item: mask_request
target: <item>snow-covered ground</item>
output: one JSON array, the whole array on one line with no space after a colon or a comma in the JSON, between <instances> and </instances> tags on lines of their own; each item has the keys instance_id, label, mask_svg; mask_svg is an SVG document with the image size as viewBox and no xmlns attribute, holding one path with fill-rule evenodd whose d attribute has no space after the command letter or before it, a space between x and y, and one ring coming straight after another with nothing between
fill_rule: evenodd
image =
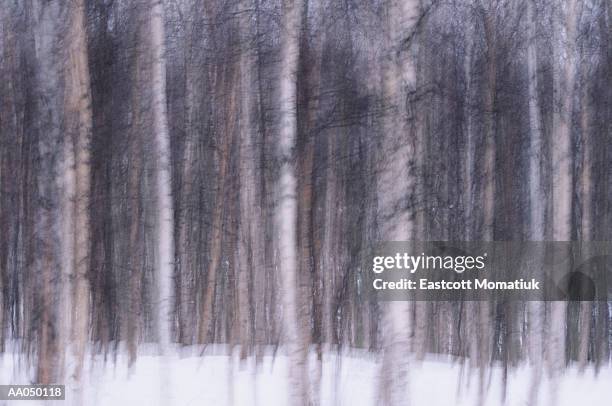
<instances>
[{"instance_id":1,"label":"snow-covered ground","mask_svg":"<svg viewBox=\"0 0 612 406\"><path fill-rule=\"evenodd\" d=\"M101 355L88 359L83 389L83 405L117 406L126 405L167 406L178 405L185 406L206 405L287 406L287 359L279 352L276 356L266 355L257 367L252 358L241 364L236 356L230 357L223 346L207 350L204 356L200 356L201 349L180 349L180 355L170 357L163 363L157 355L143 351L133 368L129 371L125 357L119 357L115 363L110 357L105 361ZM339 356L333 352L324 357L321 382L321 405L379 405L376 398L380 369L379 358L369 353L353 351ZM461 364L445 359L429 358L422 362L411 365L409 396L411 405L439 406L472 406L476 404L477 376L462 372ZM612 406L612 368L603 369L597 376L591 369L581 374L571 367L563 376L558 387L559 406L567 405ZM32 370L15 355L7 353L0 356L0 384L29 384L27 377ZM526 403L530 372L526 367L509 372L506 402L507 406L522 406ZM500 368L494 368L490 376L485 405L502 405L502 376ZM72 390L68 388L66 402L46 402L26 401L27 405L71 404ZM544 379L540 392L541 404L546 404L550 386ZM14 404L24 405L23 400Z\"/></svg>"}]
</instances>

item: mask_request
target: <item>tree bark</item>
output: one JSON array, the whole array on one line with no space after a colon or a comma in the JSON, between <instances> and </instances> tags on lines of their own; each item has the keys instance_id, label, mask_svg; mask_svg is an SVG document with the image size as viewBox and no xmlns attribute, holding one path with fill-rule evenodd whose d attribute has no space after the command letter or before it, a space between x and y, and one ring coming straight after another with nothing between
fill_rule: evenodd
<instances>
[{"instance_id":1,"label":"tree bark","mask_svg":"<svg viewBox=\"0 0 612 406\"><path fill-rule=\"evenodd\" d=\"M168 404L171 397L170 392L172 388L170 364L167 359L169 346L172 340L171 334L172 316L172 285L174 258L174 219L171 178L170 141L168 126L166 106L166 65L164 23L164 8L162 0L151 0L150 19L150 41L152 64L151 68L152 82L153 139L155 162L154 173L156 192L156 205L155 209L156 223L155 275L157 287L156 323L161 365L160 364L161 397L164 403Z\"/></svg>"},{"instance_id":2,"label":"tree bark","mask_svg":"<svg viewBox=\"0 0 612 406\"><path fill-rule=\"evenodd\" d=\"M89 335L89 319L90 297L89 279L90 243L90 147L92 127L91 92L88 62L85 20L85 6L82 0L73 1L70 11L70 27L66 63L66 122L68 127L65 154L66 170L65 179L73 184L69 188L73 194L69 196L70 208L66 214L69 218L72 255L71 271L74 284L72 306L72 334L75 362L75 367L72 373L77 384L75 402L81 402L82 390L80 383L85 353Z\"/></svg>"},{"instance_id":3,"label":"tree bark","mask_svg":"<svg viewBox=\"0 0 612 406\"><path fill-rule=\"evenodd\" d=\"M239 211L238 255L239 259L238 276L238 296L240 320L240 335L241 359L246 358L254 342L254 333L263 326L254 325L255 317L261 304L258 300L264 296L261 287L262 269L263 263L260 259L262 251L260 242L265 238L260 233L262 229L260 211L255 190L257 183L255 163L256 151L256 123L254 115L257 101L252 74L256 69L254 52L250 44L252 38L250 22L250 4L248 0L241 0L239 12L241 16L239 20L240 42L240 108L239 175L240 188ZM258 288L255 295L249 287L255 284Z\"/></svg>"},{"instance_id":4,"label":"tree bark","mask_svg":"<svg viewBox=\"0 0 612 406\"><path fill-rule=\"evenodd\" d=\"M570 0L564 3L566 7L564 24L565 36L560 39L561 43L559 59L559 73L555 76L556 81L555 86L559 99L553 113L552 156L552 196L553 200L552 221L552 241L569 241L571 237L572 193L572 162L571 131L575 77L575 55L576 27L578 20L578 0ZM567 302L561 301L551 302L549 355L548 360L552 376L550 404L557 405L557 387L560 376L560 371L565 367L566 359L566 344L565 339Z\"/></svg>"},{"instance_id":5,"label":"tree bark","mask_svg":"<svg viewBox=\"0 0 612 406\"><path fill-rule=\"evenodd\" d=\"M161 351L164 353L171 340L171 313L172 271L174 259L173 228L173 210L171 192L171 177L170 144L166 108L166 72L164 24L164 15L163 4L161 0L152 0L151 11L151 46L152 58L153 114L154 138L156 162L155 174L157 193L157 249L156 272L159 300L157 319L158 337Z\"/></svg>"},{"instance_id":6,"label":"tree bark","mask_svg":"<svg viewBox=\"0 0 612 406\"><path fill-rule=\"evenodd\" d=\"M387 29L386 34L387 48L385 52L383 66L383 95L386 105L386 111L383 124L384 130L380 160L380 177L378 181L380 240L385 241L408 241L413 238L414 217L411 193L416 183L414 174L411 168L414 158L414 135L407 124L407 112L404 105L407 92L416 89L416 66L408 48L407 38L414 38L420 4L419 0L388 0L386 8ZM383 348L382 383L380 397L382 404L392 406L406 404L408 399L409 335L410 306L408 301L388 302L383 309Z\"/></svg>"},{"instance_id":7,"label":"tree bark","mask_svg":"<svg viewBox=\"0 0 612 406\"><path fill-rule=\"evenodd\" d=\"M530 241L542 241L544 237L545 205L546 197L543 190L542 171L543 146L538 83L537 32L536 4L534 0L527 0L528 21L529 33L527 54L529 123L530 127L529 158L529 182L530 214L529 219L530 223L529 237ZM536 301L531 301L527 303L528 319L528 332L529 358L531 362L532 372L528 400L530 405L536 405L538 401L538 394L542 376L543 365L544 309L544 302ZM539 267L539 261L544 258L537 258L534 266Z\"/></svg>"},{"instance_id":8,"label":"tree bark","mask_svg":"<svg viewBox=\"0 0 612 406\"><path fill-rule=\"evenodd\" d=\"M294 151L297 137L297 75L299 55L299 40L303 6L302 0L284 0L282 5L281 38L280 99L280 115L278 149L278 157L280 165L280 176L277 187L278 203L275 222L279 253L279 271L281 275L284 341L290 363L289 372L290 398L288 404L305 405L310 404L308 389L308 344L301 330L300 316L301 310L298 286L297 217L297 183Z\"/></svg>"},{"instance_id":9,"label":"tree bark","mask_svg":"<svg viewBox=\"0 0 612 406\"><path fill-rule=\"evenodd\" d=\"M580 191L581 195L581 241L590 241L592 238L592 223L591 216L592 198L591 151L590 118L589 87L586 79L582 85L580 125L582 141L582 164L580 178L581 187ZM580 301L579 330L579 337L578 360L580 370L582 371L586 368L588 361L592 311L591 301Z\"/></svg>"}]
</instances>

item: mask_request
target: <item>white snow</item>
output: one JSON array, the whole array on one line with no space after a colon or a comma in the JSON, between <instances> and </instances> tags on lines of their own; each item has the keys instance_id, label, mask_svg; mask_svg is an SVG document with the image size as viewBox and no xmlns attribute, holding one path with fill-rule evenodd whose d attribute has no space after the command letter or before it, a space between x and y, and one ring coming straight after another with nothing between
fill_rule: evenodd
<instances>
[{"instance_id":1,"label":"white snow","mask_svg":"<svg viewBox=\"0 0 612 406\"><path fill-rule=\"evenodd\" d=\"M235 350L233 358L227 355L227 346L208 347L201 357L202 348L171 349L168 354L181 354L169 357L172 388L161 386L160 357L153 351L142 350L131 371L127 366L127 357L119 355L115 363L110 355L105 363L102 355L87 358L83 386L86 405L114 406L129 405L161 406L163 397L172 400L166 406L211 405L288 406L287 359L280 350L275 356L271 353L264 356L261 364L257 367L252 357L241 363ZM321 384L321 405L378 405L376 395L379 382L380 357L363 351L349 351L339 356L335 351L324 355ZM412 362L408 379L411 405L421 406L476 405L477 376L463 371L460 363L453 363L447 358L429 358L420 363ZM606 367L597 376L591 368L581 374L572 366L562 377L558 390L559 406L570 405L612 405L612 368ZM0 384L27 384L33 371L21 357L12 353L0 354ZM526 404L530 372L527 366L509 371L506 406L522 406ZM502 405L502 370L496 366L490 375L489 388L485 405ZM71 389L67 387L67 402L27 401L28 406L70 404ZM540 404L545 404L549 394L549 386L544 378L540 393ZM311 358L312 374L316 370L314 353ZM20 405L24 402L13 402Z\"/></svg>"}]
</instances>

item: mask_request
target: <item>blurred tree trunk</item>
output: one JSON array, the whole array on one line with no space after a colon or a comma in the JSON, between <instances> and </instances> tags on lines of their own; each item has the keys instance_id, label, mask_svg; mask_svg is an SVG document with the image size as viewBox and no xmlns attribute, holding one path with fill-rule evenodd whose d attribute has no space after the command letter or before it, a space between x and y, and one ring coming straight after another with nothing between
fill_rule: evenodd
<instances>
[{"instance_id":1,"label":"blurred tree trunk","mask_svg":"<svg viewBox=\"0 0 612 406\"><path fill-rule=\"evenodd\" d=\"M9 172L12 168L9 150L4 148L0 148L0 228L7 231L0 236L0 352L4 352L8 319L4 313L8 314L9 304L9 254L11 250L10 243L13 236L14 225L9 216L10 212L16 213L13 208L15 204L6 198L10 190ZM14 101L15 97L14 86L9 84L9 80L5 80L0 86L0 92L6 96L0 106L0 145L5 145L5 133L13 133L16 139L15 145L20 141L15 124ZM0 51L0 58L6 63L0 64L0 76L10 78L14 63L14 36L11 31L10 18L4 10L0 10L0 24L3 28L0 33L0 39L3 45Z\"/></svg>"},{"instance_id":2,"label":"blurred tree trunk","mask_svg":"<svg viewBox=\"0 0 612 406\"><path fill-rule=\"evenodd\" d=\"M194 257L194 250L198 250L195 241L195 235L192 231L196 222L193 205L193 194L197 189L195 182L198 162L197 139L197 109L196 102L197 88L196 73L193 65L197 62L196 34L194 22L192 18L183 19L185 40L185 47L183 59L184 97L183 116L184 120L185 136L181 168L181 187L179 205L175 208L178 212L176 216L178 222L176 248L177 265L176 273L177 277L175 289L176 295L176 308L178 327L178 341L184 344L194 344L196 325L191 318L196 313L195 284L197 272L195 268L198 261ZM194 3L185 7L186 11L191 14L196 12L197 8Z\"/></svg>"},{"instance_id":3,"label":"blurred tree trunk","mask_svg":"<svg viewBox=\"0 0 612 406\"><path fill-rule=\"evenodd\" d=\"M386 105L379 161L378 195L379 199L378 215L381 241L410 241L413 237L414 220L412 191L416 183L412 167L414 162L414 134L407 122L408 116L405 105L408 92L414 91L416 84L416 65L410 50L410 43L416 35L416 25L420 11L420 2L416 0L389 0L386 5L386 45L383 64L383 97ZM383 346L382 385L379 393L382 404L393 406L407 403L408 389L410 314L410 303L406 301L388 302L383 309Z\"/></svg>"},{"instance_id":4,"label":"blurred tree trunk","mask_svg":"<svg viewBox=\"0 0 612 406\"><path fill-rule=\"evenodd\" d=\"M164 8L161 0L152 0L151 9L151 24L152 80L152 96L154 139L156 164L155 173L157 197L156 224L157 230L156 275L158 287L158 300L157 319L158 337L161 351L163 356L171 340L171 301L173 266L174 260L173 247L173 215L171 179L170 146L166 108L166 65L164 25Z\"/></svg>"},{"instance_id":5,"label":"blurred tree trunk","mask_svg":"<svg viewBox=\"0 0 612 406\"><path fill-rule=\"evenodd\" d=\"M251 16L251 2L247 0L242 0L239 4L240 87L239 150L239 198L238 247L238 295L240 323L240 355L243 360L253 349L256 328L262 331L263 327L254 324L257 319L255 315L262 304L263 292L261 288L261 282L263 267L261 242L264 238L262 232L260 200L256 199L256 187L258 183L256 167L256 141L258 133L255 117L257 102L252 73L256 70L255 52L252 45ZM257 291L250 288L257 286Z\"/></svg>"},{"instance_id":6,"label":"blurred tree trunk","mask_svg":"<svg viewBox=\"0 0 612 406\"><path fill-rule=\"evenodd\" d=\"M315 140L316 122L321 81L322 45L322 33L317 33L317 18L310 16L309 7L312 0L302 0L303 5L299 42L299 49L296 98L297 102L297 135L296 144L298 156L297 170L299 174L297 183L298 193L297 200L298 220L297 224L298 238L298 284L300 292L298 296L306 302L298 304L305 310L301 316L305 325L312 325L312 329L305 329L304 333L308 335L307 340L317 344L317 361L316 370L312 380L311 401L313 405L319 405L320 382L322 371L322 325L323 293L319 285L321 278L321 271L326 272L320 268L319 259L320 250L316 250L314 225L315 211ZM313 15L320 16L324 14L315 10Z\"/></svg>"},{"instance_id":7,"label":"blurred tree trunk","mask_svg":"<svg viewBox=\"0 0 612 406\"><path fill-rule=\"evenodd\" d=\"M608 78L612 77L612 35L609 34L612 30L612 4L605 2L601 4L605 10L599 14L599 31L608 34L601 37L600 54L602 58L601 81L608 89L607 95L604 99L607 105L600 114L603 119L599 127L593 127L602 129L593 133L602 135L605 140L612 132L612 111L609 107L612 103L612 91L608 83ZM609 148L598 148L601 138L594 138L593 161L599 163L593 169L597 168L597 175L593 192L599 192L597 196L607 196L602 199L598 198L594 205L598 212L603 212L603 220L594 224L594 230L597 230L597 240L609 240L610 236L609 218L609 188L606 181L601 186L598 180L607 178L608 169L604 163L609 161ZM598 373L601 367L608 364L612 347L607 334L610 330L612 320L610 307L607 301L600 301L594 305L597 316L593 334L593 352L595 369Z\"/></svg>"},{"instance_id":8,"label":"blurred tree trunk","mask_svg":"<svg viewBox=\"0 0 612 406\"><path fill-rule=\"evenodd\" d=\"M125 316L123 321L126 332L128 355L128 362L130 366L135 362L137 355L137 348L139 340L139 334L141 327L142 305L141 301L142 293L141 279L142 280L144 250L142 248L144 229L143 225L144 221L143 210L141 201L142 187L144 174L142 158L144 153L142 142L142 134L140 133L142 114L139 101L141 81L140 76L141 58L137 56L133 79L136 89L133 89L132 98L133 113L132 140L130 151L129 182L130 219L129 226L129 249L130 255L127 259L129 266L129 273L127 290L129 294L129 314Z\"/></svg>"},{"instance_id":9,"label":"blurred tree trunk","mask_svg":"<svg viewBox=\"0 0 612 406\"><path fill-rule=\"evenodd\" d=\"M572 191L572 149L571 134L576 62L575 60L576 28L578 21L579 6L577 0L569 0L564 3L565 7L564 36L555 39L555 47L558 54L554 63L558 63L558 72L554 78L554 87L558 97L553 113L553 131L551 143L552 167L552 197L553 201L552 218L552 241L569 241L571 237ZM551 302L550 322L549 351L548 361L552 377L550 405L556 405L560 372L566 365L566 319L567 301Z\"/></svg>"},{"instance_id":10,"label":"blurred tree trunk","mask_svg":"<svg viewBox=\"0 0 612 406\"><path fill-rule=\"evenodd\" d=\"M301 302L299 295L298 283L297 220L298 219L297 200L298 187L296 178L295 151L297 136L297 79L301 22L304 9L303 0L284 0L282 4L281 35L281 62L279 92L280 104L280 115L278 149L278 156L280 167L280 174L277 192L278 203L276 215L276 236L278 240L279 258L279 270L281 277L284 340L290 362L289 371L290 398L289 403L297 405L309 405L308 356L308 344L306 336L302 330L303 326Z\"/></svg>"},{"instance_id":11,"label":"blurred tree trunk","mask_svg":"<svg viewBox=\"0 0 612 406\"><path fill-rule=\"evenodd\" d=\"M582 85L580 123L581 135L582 157L580 178L581 190L580 188L581 200L581 241L590 241L592 238L592 221L591 217L592 209L592 179L591 168L592 162L590 126L590 122L591 106L589 102L590 97L588 80L584 79ZM584 371L588 361L590 336L592 312L592 303L589 301L580 301L579 328L579 337L578 360L580 370Z\"/></svg>"},{"instance_id":12,"label":"blurred tree trunk","mask_svg":"<svg viewBox=\"0 0 612 406\"><path fill-rule=\"evenodd\" d=\"M326 147L327 163L325 171L325 197L323 221L323 237L321 262L322 272L322 293L323 297L322 310L322 319L321 324L323 340L331 349L336 340L334 309L335 283L337 262L335 249L336 245L337 236L335 232L336 226L338 183L336 165L333 158L336 153L336 138L329 135L326 139Z\"/></svg>"},{"instance_id":13,"label":"blurred tree trunk","mask_svg":"<svg viewBox=\"0 0 612 406\"><path fill-rule=\"evenodd\" d=\"M528 238L532 241L544 241L545 204L546 198L542 178L543 143L542 134L542 121L540 111L540 102L538 84L537 16L535 0L527 0L528 19L527 23L529 32L527 56L528 92L529 120L530 133L529 144L529 196L530 206L529 219L530 229ZM528 311L528 343L529 357L533 371L530 385L529 400L531 406L537 404L540 384L542 376L543 365L544 311L544 302L536 301L531 301L527 303ZM534 258L536 267L540 266L540 261L544 258Z\"/></svg>"},{"instance_id":14,"label":"blurred tree trunk","mask_svg":"<svg viewBox=\"0 0 612 406\"><path fill-rule=\"evenodd\" d=\"M429 144L426 121L428 117L428 112L431 107L429 102L430 98L422 98L425 100L418 100L410 102L410 108L415 112L414 116L415 122L413 127L415 131L415 178L416 194L414 212L414 241L430 241L430 230L428 224L426 195L427 183L426 174L429 162L427 162L427 151ZM414 308L412 314L411 327L413 332L412 349L415 355L416 360L423 361L428 349L428 323L432 320L431 309L431 303L423 301L417 301L413 304ZM416 84L426 83L429 79L429 73L427 64L430 50L419 42L415 56L416 72Z\"/></svg>"},{"instance_id":15,"label":"blurred tree trunk","mask_svg":"<svg viewBox=\"0 0 612 406\"><path fill-rule=\"evenodd\" d=\"M155 216L156 244L155 251L156 257L154 263L157 288L156 324L161 363L160 367L161 397L164 403L170 403L172 387L170 365L167 359L169 347L172 341L172 294L174 255L174 217L171 180L172 182L170 147L166 101L166 57L164 23L164 6L162 0L151 0L150 9L150 38L152 94L153 133L151 142L154 146L153 150L156 161L154 165L154 173L156 197Z\"/></svg>"},{"instance_id":16,"label":"blurred tree trunk","mask_svg":"<svg viewBox=\"0 0 612 406\"><path fill-rule=\"evenodd\" d=\"M496 103L497 85L497 32L498 28L494 4L488 4L487 6L481 5L481 10L483 21L486 50L486 58L484 100L484 157L482 177L482 224L480 230L480 236L483 241L494 241L495 184L496 140L496 131L497 107ZM479 378L478 404L483 405L486 392L486 379L485 374L492 358L493 334L492 303L486 300L479 302L477 329L479 348L477 353Z\"/></svg>"},{"instance_id":17,"label":"blurred tree trunk","mask_svg":"<svg viewBox=\"0 0 612 406\"><path fill-rule=\"evenodd\" d=\"M206 343L209 336L213 332L211 337L215 337L213 320L214 300L216 294L217 272L220 265L224 227L223 220L226 208L226 190L230 167L230 149L234 134L234 127L236 120L236 96L232 88L239 79L237 75L239 71L231 64L222 68L217 66L214 74L215 78L213 84L215 91L213 98L223 94L227 95L224 101L220 103L220 107L214 107L215 116L224 118L223 129L218 136L217 142L219 143L217 150L219 172L217 176L217 189L215 195L213 213L212 212L211 236L209 240L209 259L206 277L206 287L200 310L201 319L199 331L199 343Z\"/></svg>"},{"instance_id":18,"label":"blurred tree trunk","mask_svg":"<svg viewBox=\"0 0 612 406\"><path fill-rule=\"evenodd\" d=\"M57 333L55 322L57 315L54 310L53 299L53 286L54 272L61 260L60 242L72 238L72 233L64 237L59 228L60 194L57 187L60 183L62 166L65 160L58 145L62 145L61 118L62 112L59 94L61 87L61 59L55 56L55 43L60 37L59 25L56 21L61 19L61 7L57 4L46 4L36 1L29 4L31 13L26 18L26 22L32 26L34 49L26 52L31 52L37 65L32 90L36 97L28 102L32 104L30 108L33 113L30 131L36 133L32 171L32 183L24 186L31 189L34 210L29 213L32 219L24 218L32 223L32 243L28 248L34 251L30 261L22 271L26 280L32 278L29 284L31 297L30 308L24 309L33 313L32 324L28 323L25 328L31 329L37 339L28 344L36 344L37 359L36 383L47 384L61 378L58 374L55 355L56 351L65 348L56 345L55 338Z\"/></svg>"},{"instance_id":19,"label":"blurred tree trunk","mask_svg":"<svg viewBox=\"0 0 612 406\"><path fill-rule=\"evenodd\" d=\"M472 105L475 101L472 95L474 85L472 77L472 67L474 55L474 30L471 23L466 32L466 49L464 57L464 68L466 85L464 95L464 114L466 141L464 186L465 200L465 239L470 242L477 234L477 223L474 218L477 214L474 209L476 201L475 194L476 183L475 174L476 135L474 129L474 122ZM477 324L474 319L479 313L479 302L469 301L462 306L462 321L465 326L465 351L469 358L470 369L478 367L479 342Z\"/></svg>"},{"instance_id":20,"label":"blurred tree trunk","mask_svg":"<svg viewBox=\"0 0 612 406\"><path fill-rule=\"evenodd\" d=\"M90 246L90 150L92 127L91 94L87 49L87 43L85 19L85 6L82 0L71 2L67 55L65 68L66 76L66 114L67 135L65 155L66 181L73 182L72 193L69 197L71 206L69 216L72 227L70 235L72 239L72 279L74 284L72 310L72 335L75 354L75 367L73 377L77 383L76 403L80 402L80 396L82 396L81 377L85 353L89 335L89 320L90 298L89 280Z\"/></svg>"}]
</instances>

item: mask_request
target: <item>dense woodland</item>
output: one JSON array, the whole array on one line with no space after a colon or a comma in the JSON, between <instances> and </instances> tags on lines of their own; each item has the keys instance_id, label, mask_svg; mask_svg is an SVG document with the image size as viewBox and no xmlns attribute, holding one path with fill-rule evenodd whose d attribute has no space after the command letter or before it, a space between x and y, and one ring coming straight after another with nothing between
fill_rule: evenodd
<instances>
[{"instance_id":1,"label":"dense woodland","mask_svg":"<svg viewBox=\"0 0 612 406\"><path fill-rule=\"evenodd\" d=\"M323 358L326 351L343 348L365 348L382 356L380 404L404 404L399 389L411 366L427 353L448 354L480 371L480 385L485 391L488 366L498 362L507 369L528 361L534 367L532 403L536 403L541 375L559 376L566 364L609 366L612 341L612 309L607 302L379 302L370 294L371 272L362 265L370 246L381 240L612 240L612 209L612 3L608 0L273 0L0 0L0 344L27 354L36 367L36 382L62 382L65 375L77 380L88 351L112 355L126 347L132 363L142 343L158 343L162 355L177 345L231 344L238 347L242 356L260 356L266 348L277 348L290 356L293 404L318 404L308 374L310 349ZM76 362L66 363L69 350Z\"/></svg>"}]
</instances>

